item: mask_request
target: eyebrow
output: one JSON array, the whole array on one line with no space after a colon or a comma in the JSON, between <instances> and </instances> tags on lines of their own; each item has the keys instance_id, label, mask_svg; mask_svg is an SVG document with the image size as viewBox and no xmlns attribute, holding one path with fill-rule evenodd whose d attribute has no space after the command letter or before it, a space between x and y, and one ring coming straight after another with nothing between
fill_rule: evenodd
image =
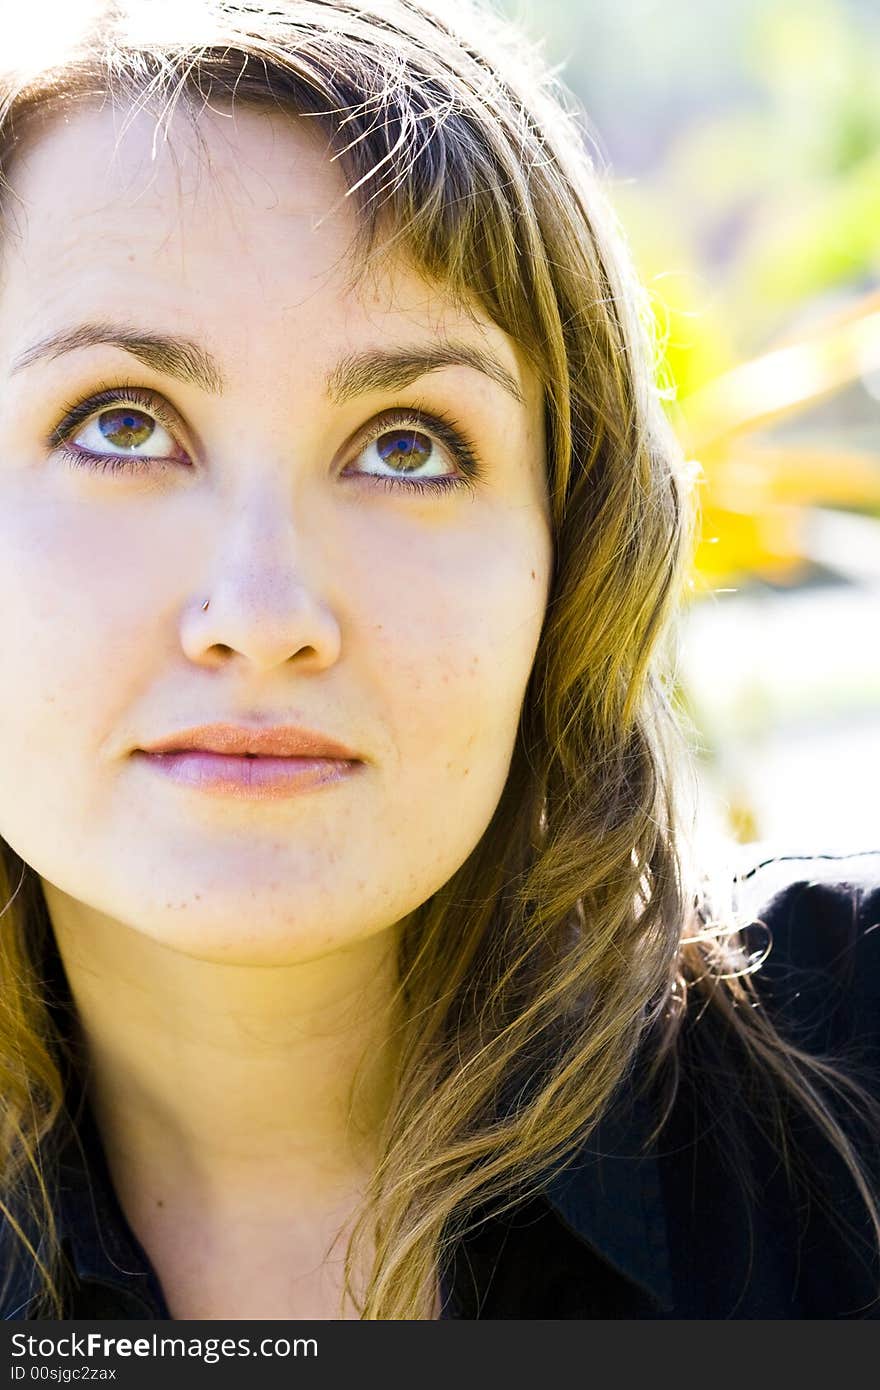
<instances>
[{"instance_id":1,"label":"eyebrow","mask_svg":"<svg viewBox=\"0 0 880 1390\"><path fill-rule=\"evenodd\" d=\"M38 341L13 359L10 370L11 376L40 360L52 359L69 352L96 345L109 345L119 347L148 367L187 384L196 385L213 394L222 394L226 388L223 375L212 355L192 340L168 335L139 331L125 326L90 322L62 329Z\"/></svg>"},{"instance_id":2,"label":"eyebrow","mask_svg":"<svg viewBox=\"0 0 880 1390\"><path fill-rule=\"evenodd\" d=\"M349 355L340 360L328 375L325 387L326 393L337 405L371 391L387 391L403 389L421 376L444 367L462 365L483 373L503 388L521 405L525 404L524 396L514 376L492 355L472 345L462 342L441 340L428 346L402 346L390 349L370 349Z\"/></svg>"},{"instance_id":3,"label":"eyebrow","mask_svg":"<svg viewBox=\"0 0 880 1390\"><path fill-rule=\"evenodd\" d=\"M327 374L324 385L327 397L338 405L371 391L390 391L404 388L423 375L448 366L464 365L483 373L512 395L519 404L525 404L524 396L514 376L494 356L467 342L443 339L429 345L404 345L386 349L369 349L344 356ZM12 360L10 376L37 362L90 346L105 345L117 346L151 369L212 394L223 395L227 384L219 364L212 354L192 339L102 323L85 323L61 330L41 339Z\"/></svg>"}]
</instances>

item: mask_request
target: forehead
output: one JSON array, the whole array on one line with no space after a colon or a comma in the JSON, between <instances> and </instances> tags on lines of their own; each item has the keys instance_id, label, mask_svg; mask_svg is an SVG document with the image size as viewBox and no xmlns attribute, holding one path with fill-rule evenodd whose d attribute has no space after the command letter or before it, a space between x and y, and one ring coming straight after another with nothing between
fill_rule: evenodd
<instances>
[{"instance_id":1,"label":"forehead","mask_svg":"<svg viewBox=\"0 0 880 1390\"><path fill-rule=\"evenodd\" d=\"M528 369L518 346L475 306L462 306L440 286L431 283L401 254L385 257L365 276L355 261L356 212L322 130L281 113L241 107L229 114L205 110L194 127L181 113L160 128L149 111L123 111L108 104L101 109L84 107L52 120L13 162L9 175L15 196L6 204L14 232L4 247L4 270L0 308L0 338L14 325L23 338L84 317L133 319L229 339L235 328L251 348L254 331L278 341L288 331L319 330L321 341L396 331L394 322L482 342L503 358L528 395Z\"/></svg>"}]
</instances>

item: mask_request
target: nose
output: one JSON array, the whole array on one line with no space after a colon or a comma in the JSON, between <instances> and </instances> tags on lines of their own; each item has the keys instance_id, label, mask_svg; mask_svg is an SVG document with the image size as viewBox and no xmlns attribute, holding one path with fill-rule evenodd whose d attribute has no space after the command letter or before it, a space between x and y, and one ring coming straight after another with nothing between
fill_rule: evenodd
<instances>
[{"instance_id":1,"label":"nose","mask_svg":"<svg viewBox=\"0 0 880 1390\"><path fill-rule=\"evenodd\" d=\"M341 624L321 581L322 560L320 540L293 521L289 507L273 501L260 504L237 508L231 527L222 528L214 562L196 594L190 596L184 606L182 620L182 647L191 661L212 664L238 659L256 670L266 671L293 658L318 670L331 665L340 658ZM208 611L203 611L204 599L209 599Z\"/></svg>"}]
</instances>

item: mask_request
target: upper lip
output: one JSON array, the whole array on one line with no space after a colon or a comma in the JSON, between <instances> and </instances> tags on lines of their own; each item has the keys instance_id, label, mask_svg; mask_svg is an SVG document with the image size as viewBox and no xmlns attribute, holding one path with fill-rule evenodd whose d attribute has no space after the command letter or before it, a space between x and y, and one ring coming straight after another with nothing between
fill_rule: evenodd
<instances>
[{"instance_id":1,"label":"upper lip","mask_svg":"<svg viewBox=\"0 0 880 1390\"><path fill-rule=\"evenodd\" d=\"M321 757L359 761L358 755L339 742L317 731L291 725L252 727L228 723L214 723L189 728L175 733L153 743L144 745L141 751L160 752L182 751L196 749L230 755L243 755Z\"/></svg>"}]
</instances>

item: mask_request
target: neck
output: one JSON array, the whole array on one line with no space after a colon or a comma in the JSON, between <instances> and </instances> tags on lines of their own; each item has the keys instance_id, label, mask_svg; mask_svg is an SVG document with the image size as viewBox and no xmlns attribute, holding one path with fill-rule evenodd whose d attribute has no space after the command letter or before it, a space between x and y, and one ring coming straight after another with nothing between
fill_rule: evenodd
<instances>
[{"instance_id":1,"label":"neck","mask_svg":"<svg viewBox=\"0 0 880 1390\"><path fill-rule=\"evenodd\" d=\"M47 884L47 897L58 947L73 996L89 1059L89 1096L119 1186L133 1192L174 1190L216 1214L239 1207L244 1197L252 1210L278 1214L279 1193L295 1201L331 1205L359 1186L376 1161L378 1134L390 1100L395 1058L391 1040L391 1001L396 978L396 932L390 929L315 960L277 967L218 964L187 957L117 922L88 911Z\"/></svg>"}]
</instances>

